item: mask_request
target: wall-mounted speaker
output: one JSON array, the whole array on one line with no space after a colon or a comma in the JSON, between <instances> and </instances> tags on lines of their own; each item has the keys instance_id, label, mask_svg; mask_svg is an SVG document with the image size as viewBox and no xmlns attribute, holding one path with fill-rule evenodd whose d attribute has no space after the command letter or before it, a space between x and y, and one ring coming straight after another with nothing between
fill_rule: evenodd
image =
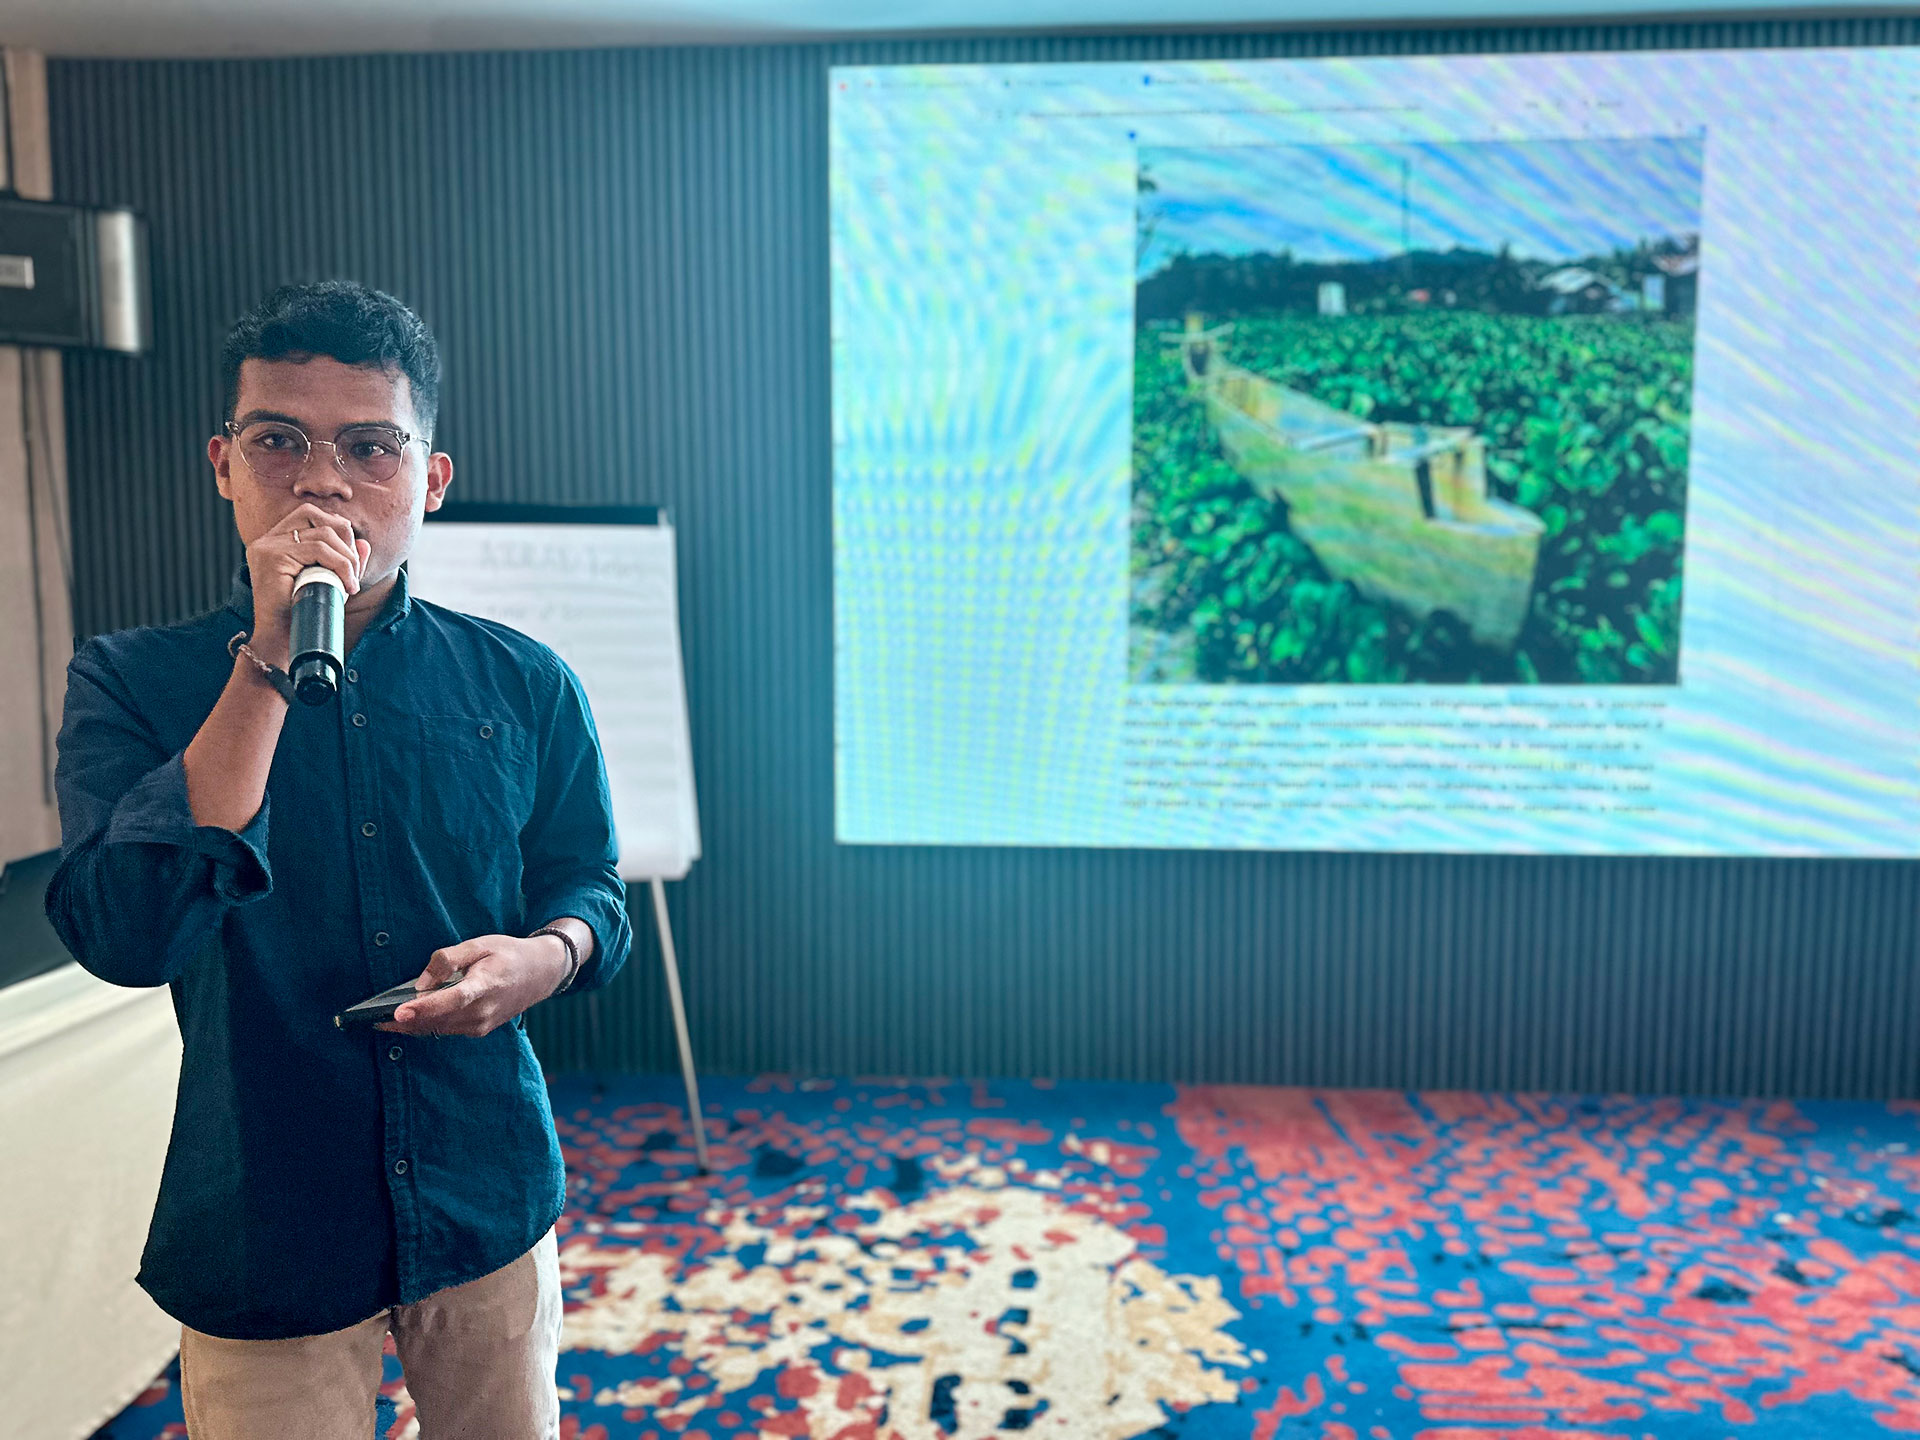
<instances>
[{"instance_id":1,"label":"wall-mounted speaker","mask_svg":"<svg viewBox=\"0 0 1920 1440\"><path fill-rule=\"evenodd\" d=\"M100 348L131 353L145 352L151 345L151 307L145 221L128 209L82 207L0 195L0 344Z\"/></svg>"}]
</instances>

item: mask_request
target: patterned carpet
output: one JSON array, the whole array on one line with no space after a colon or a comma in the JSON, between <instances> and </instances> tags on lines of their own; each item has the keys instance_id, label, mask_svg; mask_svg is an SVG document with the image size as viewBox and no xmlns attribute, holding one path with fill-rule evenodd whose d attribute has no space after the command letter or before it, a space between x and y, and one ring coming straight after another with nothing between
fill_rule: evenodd
<instances>
[{"instance_id":1,"label":"patterned carpet","mask_svg":"<svg viewBox=\"0 0 1920 1440\"><path fill-rule=\"evenodd\" d=\"M560 1231L569 1346L560 1363L565 1440L956 1440L1018 1432L1071 1439L1596 1440L1600 1437L1834 1437L1920 1430L1920 1106L1017 1083L708 1081L716 1174L696 1176L675 1081L642 1076L613 1082L598 1101L584 1081L558 1081L553 1093L575 1189ZM170 1374L98 1435L123 1440L185 1435ZM390 1358L380 1431L395 1440L417 1433L403 1381Z\"/></svg>"}]
</instances>

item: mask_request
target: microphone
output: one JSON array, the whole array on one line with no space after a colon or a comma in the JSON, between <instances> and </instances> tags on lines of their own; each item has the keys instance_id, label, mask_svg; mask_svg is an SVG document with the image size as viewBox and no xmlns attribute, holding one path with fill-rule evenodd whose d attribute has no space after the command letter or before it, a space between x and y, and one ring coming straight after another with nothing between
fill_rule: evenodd
<instances>
[{"instance_id":1,"label":"microphone","mask_svg":"<svg viewBox=\"0 0 1920 1440\"><path fill-rule=\"evenodd\" d=\"M313 565L300 570L294 581L290 631L290 674L296 694L305 704L320 705L337 695L344 664L344 585L338 576L324 566Z\"/></svg>"}]
</instances>

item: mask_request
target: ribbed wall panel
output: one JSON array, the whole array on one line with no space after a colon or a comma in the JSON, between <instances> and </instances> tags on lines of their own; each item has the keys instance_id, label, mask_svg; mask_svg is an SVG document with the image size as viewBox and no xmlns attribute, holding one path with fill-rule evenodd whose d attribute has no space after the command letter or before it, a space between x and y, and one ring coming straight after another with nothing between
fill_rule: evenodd
<instances>
[{"instance_id":1,"label":"ribbed wall panel","mask_svg":"<svg viewBox=\"0 0 1920 1440\"><path fill-rule=\"evenodd\" d=\"M1381 856L836 847L832 838L831 596L825 76L829 63L1062 60L1884 43L1920 40L1915 19L1881 19L1537 29L903 41L846 45L207 62L67 62L51 67L57 186L64 199L134 204L152 223L158 350L146 360L75 354L67 369L80 632L179 618L218 601L239 551L203 456L220 414L216 352L227 321L278 280L348 274L414 302L441 336L450 368L440 435L470 500L669 503L679 523L687 668L707 856L672 896L698 1053L712 1070L1060 1075L1254 1082L1884 1096L1920 1090L1920 999L1913 980L1920 867L1903 863ZM600 1002L606 1067L659 1069L673 1063L651 944ZM587 1006L572 1000L535 1013L539 1043L562 1066L586 1059Z\"/></svg>"}]
</instances>

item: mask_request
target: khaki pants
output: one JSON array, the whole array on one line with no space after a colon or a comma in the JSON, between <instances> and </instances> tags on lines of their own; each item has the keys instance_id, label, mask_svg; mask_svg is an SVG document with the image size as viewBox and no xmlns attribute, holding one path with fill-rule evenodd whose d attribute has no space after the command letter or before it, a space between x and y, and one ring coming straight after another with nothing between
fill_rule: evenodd
<instances>
[{"instance_id":1,"label":"khaki pants","mask_svg":"<svg viewBox=\"0 0 1920 1440\"><path fill-rule=\"evenodd\" d=\"M556 1440L560 1420L555 1381L562 1309L555 1237L550 1230L528 1253L495 1272L329 1334L280 1340L225 1340L183 1328L181 1358L183 1400L189 1440L370 1440L386 1334L391 1329L419 1420L421 1440Z\"/></svg>"}]
</instances>

